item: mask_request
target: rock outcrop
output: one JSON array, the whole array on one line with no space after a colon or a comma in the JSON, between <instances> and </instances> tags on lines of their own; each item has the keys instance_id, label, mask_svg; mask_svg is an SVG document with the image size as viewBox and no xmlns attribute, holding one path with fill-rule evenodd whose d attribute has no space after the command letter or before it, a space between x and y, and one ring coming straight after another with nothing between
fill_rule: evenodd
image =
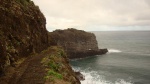
<instances>
[{"instance_id":1,"label":"rock outcrop","mask_svg":"<svg viewBox=\"0 0 150 84\"><path fill-rule=\"evenodd\" d=\"M109 51L106 49L98 49L98 46L96 38L94 34L92 33L86 32L81 30L77 30L72 28L70 28L66 30L56 30L52 32L49 33L49 39L56 39L54 40L49 40L49 44L51 45L55 45L62 46L67 53L67 54L70 59L75 58L81 58L89 56L97 55L101 55L106 53Z\"/></svg>"},{"instance_id":2,"label":"rock outcrop","mask_svg":"<svg viewBox=\"0 0 150 84\"><path fill-rule=\"evenodd\" d=\"M82 51L84 50L78 51L68 50L67 53L68 51L68 56L71 56L68 58L73 59L78 58L82 58L90 56L101 55L105 54L109 51L106 49L98 49L96 50L88 50Z\"/></svg>"},{"instance_id":3,"label":"rock outcrop","mask_svg":"<svg viewBox=\"0 0 150 84\"><path fill-rule=\"evenodd\" d=\"M85 80L85 77L83 76L84 75L79 72L75 72L75 74L80 81L81 79L81 81Z\"/></svg>"},{"instance_id":4,"label":"rock outcrop","mask_svg":"<svg viewBox=\"0 0 150 84\"><path fill-rule=\"evenodd\" d=\"M48 44L48 34L45 26L46 22L46 20L44 16L40 11L37 5L36 7L33 2L29 0L0 0L0 22L0 74L1 76L3 72L6 67L12 65L10 66L15 66L15 61L20 58L23 57L25 57L32 53L39 52L47 48Z\"/></svg>"}]
</instances>

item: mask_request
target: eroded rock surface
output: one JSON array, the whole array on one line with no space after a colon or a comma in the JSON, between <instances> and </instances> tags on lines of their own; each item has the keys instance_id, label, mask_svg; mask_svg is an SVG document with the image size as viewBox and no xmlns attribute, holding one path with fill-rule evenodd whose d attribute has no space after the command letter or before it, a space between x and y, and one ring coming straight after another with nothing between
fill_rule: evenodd
<instances>
[{"instance_id":1,"label":"eroded rock surface","mask_svg":"<svg viewBox=\"0 0 150 84\"><path fill-rule=\"evenodd\" d=\"M19 59L23 57L25 57L32 53L39 52L46 48L47 48L48 42L48 37L47 39L48 34L45 26L46 22L45 18L39 9L37 5L36 7L33 2L29 0L0 0L0 40L0 75L2 75L4 71L7 66L15 66L15 62Z\"/></svg>"},{"instance_id":2,"label":"eroded rock surface","mask_svg":"<svg viewBox=\"0 0 150 84\"><path fill-rule=\"evenodd\" d=\"M51 39L55 38L55 40L49 40L50 44L49 42L50 45L55 45L62 46L67 53L68 57L72 59L73 58L83 58L89 56L100 55L105 54L109 51L106 49L98 49L98 44L96 38L96 37L93 33L82 31L84 30L78 30L71 28L64 30L56 30L52 32L49 33L49 39Z\"/></svg>"}]
</instances>

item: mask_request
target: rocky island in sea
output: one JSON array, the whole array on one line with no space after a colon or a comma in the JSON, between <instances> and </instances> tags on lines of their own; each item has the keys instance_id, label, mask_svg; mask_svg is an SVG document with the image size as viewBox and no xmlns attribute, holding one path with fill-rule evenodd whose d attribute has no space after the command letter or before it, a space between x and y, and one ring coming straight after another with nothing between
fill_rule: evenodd
<instances>
[{"instance_id":1,"label":"rocky island in sea","mask_svg":"<svg viewBox=\"0 0 150 84\"><path fill-rule=\"evenodd\" d=\"M84 30L78 30L73 28L69 28L65 30L56 30L52 32L49 33L49 41L50 43L48 44L53 45L62 46L64 50L65 50L67 54L70 59L79 58L83 58L85 57L99 55L105 54L109 51L106 49L100 49L98 48L98 44L96 38L96 37L93 33L82 31ZM55 39L51 41L50 39Z\"/></svg>"}]
</instances>

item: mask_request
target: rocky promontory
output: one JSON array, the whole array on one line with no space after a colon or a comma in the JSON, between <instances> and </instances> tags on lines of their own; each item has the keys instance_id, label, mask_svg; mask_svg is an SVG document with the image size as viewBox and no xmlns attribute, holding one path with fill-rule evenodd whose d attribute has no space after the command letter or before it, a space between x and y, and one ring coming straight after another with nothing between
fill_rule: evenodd
<instances>
[{"instance_id":1,"label":"rocky promontory","mask_svg":"<svg viewBox=\"0 0 150 84\"><path fill-rule=\"evenodd\" d=\"M89 56L100 55L105 54L109 51L106 49L100 49L98 48L98 44L96 38L96 37L93 33L82 31L84 30L77 30L73 28L69 28L65 30L56 30L52 32L49 33L49 45L53 45L62 46L66 52L68 57L71 59L76 58L83 58ZM50 40L53 39L55 40Z\"/></svg>"}]
</instances>

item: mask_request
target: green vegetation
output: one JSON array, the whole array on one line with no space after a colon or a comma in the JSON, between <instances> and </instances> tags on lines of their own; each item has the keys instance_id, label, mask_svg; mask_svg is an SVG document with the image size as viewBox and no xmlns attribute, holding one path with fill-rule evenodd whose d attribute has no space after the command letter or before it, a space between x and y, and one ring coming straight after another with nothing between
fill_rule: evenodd
<instances>
[{"instance_id":1,"label":"green vegetation","mask_svg":"<svg viewBox=\"0 0 150 84\"><path fill-rule=\"evenodd\" d=\"M47 80L50 76L53 76L52 80L55 76L55 78L62 79L63 78L61 74L58 73L53 70L49 70L46 77Z\"/></svg>"},{"instance_id":2,"label":"green vegetation","mask_svg":"<svg viewBox=\"0 0 150 84\"><path fill-rule=\"evenodd\" d=\"M52 47L48 48L48 49L43 51L42 53L43 53L47 52L50 48L53 53L48 55L44 58L43 59L41 62L41 63L45 64L43 65L47 67L47 76L46 74L45 78L50 81L54 81L56 79L63 79L63 77L61 73L60 75L60 70L63 64L61 62L62 56L66 55L65 54L64 52L61 48L56 47Z\"/></svg>"},{"instance_id":3,"label":"green vegetation","mask_svg":"<svg viewBox=\"0 0 150 84\"><path fill-rule=\"evenodd\" d=\"M58 63L57 65L53 60L50 60L48 64L49 67L54 70L57 71L59 67Z\"/></svg>"}]
</instances>

